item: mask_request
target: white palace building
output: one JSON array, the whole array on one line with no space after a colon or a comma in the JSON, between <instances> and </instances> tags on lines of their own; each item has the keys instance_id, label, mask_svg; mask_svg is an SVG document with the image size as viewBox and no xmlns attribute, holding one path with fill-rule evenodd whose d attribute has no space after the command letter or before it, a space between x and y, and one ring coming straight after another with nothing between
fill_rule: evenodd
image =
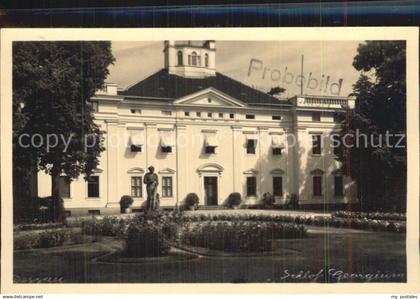
<instances>
[{"instance_id":1,"label":"white palace building","mask_svg":"<svg viewBox=\"0 0 420 299\"><path fill-rule=\"evenodd\" d=\"M70 183L63 177L60 188L66 210L72 214L99 214L113 213L119 210L119 201L122 195L131 195L134 200L133 209L144 207L147 196L143 178L149 166L153 166L159 178L160 207L171 207L182 204L188 193L196 193L199 197L201 206L223 205L231 192L241 192L244 205L259 204L264 193L269 192L275 196L276 204L286 203L293 193L298 195L300 205L314 207L326 204L339 205L357 201L353 183L340 172L340 164L336 159L329 136L340 129L334 118L335 112L354 107L354 99L345 97L309 96L296 96L289 99L281 99L271 96L217 72L215 41L164 41L164 68L124 90L119 90L115 84L108 84L92 98L96 121L104 134L105 151L101 154L99 166L87 182L82 176ZM43 173L38 173L38 196L50 196L50 177Z\"/></svg>"}]
</instances>

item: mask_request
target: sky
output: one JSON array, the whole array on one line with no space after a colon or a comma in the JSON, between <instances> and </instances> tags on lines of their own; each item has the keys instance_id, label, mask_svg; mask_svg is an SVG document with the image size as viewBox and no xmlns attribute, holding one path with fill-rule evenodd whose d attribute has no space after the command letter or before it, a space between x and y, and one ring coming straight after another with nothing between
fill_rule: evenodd
<instances>
[{"instance_id":1,"label":"sky","mask_svg":"<svg viewBox=\"0 0 420 299\"><path fill-rule=\"evenodd\" d=\"M348 96L352 91L352 86L357 80L359 73L352 65L353 59L357 52L357 46L364 41L216 41L216 67L217 71L243 83L263 91L268 91L273 87L281 86L287 90L282 96L290 97L301 93L300 83L303 82L303 94L314 95L331 95ZM116 60L110 68L110 74L106 82L117 83L119 88L124 88L149 76L163 67L164 60L163 55L163 42L112 42L112 50ZM303 81L301 75L302 54L303 55Z\"/></svg>"}]
</instances>

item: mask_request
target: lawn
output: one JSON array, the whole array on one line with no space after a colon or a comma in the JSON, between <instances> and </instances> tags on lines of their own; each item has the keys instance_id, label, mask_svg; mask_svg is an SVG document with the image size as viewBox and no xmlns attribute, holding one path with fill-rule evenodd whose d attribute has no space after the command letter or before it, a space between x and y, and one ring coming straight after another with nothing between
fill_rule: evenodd
<instances>
[{"instance_id":1,"label":"lawn","mask_svg":"<svg viewBox=\"0 0 420 299\"><path fill-rule=\"evenodd\" d=\"M302 282L315 281L319 282L360 281L406 281L405 234L331 228L308 226L308 237L303 239L293 239L273 240L273 251L269 252L248 254L220 254L216 251L198 252L194 258L181 259L173 258L152 258L136 259L131 263L102 258L108 254L123 249L124 241L103 236L99 242L42 249L14 251L14 268L15 282L49 278L66 283L160 283L210 283L283 282ZM353 278L346 277L346 273L354 273ZM170 249L173 255L180 250Z\"/></svg>"}]
</instances>

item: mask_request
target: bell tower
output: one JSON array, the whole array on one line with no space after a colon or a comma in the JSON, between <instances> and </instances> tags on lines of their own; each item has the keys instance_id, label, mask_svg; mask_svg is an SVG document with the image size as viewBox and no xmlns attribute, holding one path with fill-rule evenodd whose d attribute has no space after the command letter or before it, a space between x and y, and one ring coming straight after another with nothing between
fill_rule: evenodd
<instances>
[{"instance_id":1,"label":"bell tower","mask_svg":"<svg viewBox=\"0 0 420 299\"><path fill-rule=\"evenodd\" d=\"M168 71L168 73L188 78L202 78L214 76L216 75L216 68L215 55L216 51L215 46L215 41L211 40L205 41L164 41L164 66Z\"/></svg>"}]
</instances>

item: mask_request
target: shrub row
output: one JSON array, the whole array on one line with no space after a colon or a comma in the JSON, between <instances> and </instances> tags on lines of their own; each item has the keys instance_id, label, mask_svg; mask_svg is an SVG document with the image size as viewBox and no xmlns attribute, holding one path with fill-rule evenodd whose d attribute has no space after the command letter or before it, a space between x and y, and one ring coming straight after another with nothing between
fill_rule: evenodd
<instances>
[{"instance_id":1,"label":"shrub row","mask_svg":"<svg viewBox=\"0 0 420 299\"><path fill-rule=\"evenodd\" d=\"M196 224L185 227L181 235L181 242L187 245L206 248L233 252L264 251L271 250L272 239L285 238L301 238L306 236L306 230L303 225L269 222L253 222L249 221L241 222L220 221L214 222L209 221Z\"/></svg>"},{"instance_id":2,"label":"shrub row","mask_svg":"<svg viewBox=\"0 0 420 299\"><path fill-rule=\"evenodd\" d=\"M406 214L404 213L395 213L373 212L359 212L341 211L337 211L332 213L333 217L350 218L364 219L364 218L368 219L377 220L383 220L402 221L406 221Z\"/></svg>"},{"instance_id":3,"label":"shrub row","mask_svg":"<svg viewBox=\"0 0 420 299\"><path fill-rule=\"evenodd\" d=\"M292 223L310 225L321 226L328 225L336 227L360 229L365 229L377 231L384 231L404 233L406 230L406 225L407 224L383 220L369 219L365 218L361 219L355 218L348 218L320 216L303 216L299 215L295 216L291 215L263 215L249 214L231 215L227 214L211 215L202 214L200 215L185 215L184 217L193 222L200 221L231 221L235 222L248 221L258 221L286 223Z\"/></svg>"},{"instance_id":4,"label":"shrub row","mask_svg":"<svg viewBox=\"0 0 420 299\"><path fill-rule=\"evenodd\" d=\"M49 229L39 233L29 232L14 234L14 249L17 250L37 248L45 248L59 246L66 244L79 244L84 243L92 239L84 236L79 232L69 229Z\"/></svg>"},{"instance_id":5,"label":"shrub row","mask_svg":"<svg viewBox=\"0 0 420 299\"><path fill-rule=\"evenodd\" d=\"M124 236L126 232L127 226L126 221L113 216L107 216L99 220L95 219L91 220L85 220L81 222L81 229L83 234L92 235L115 236Z\"/></svg>"},{"instance_id":6,"label":"shrub row","mask_svg":"<svg viewBox=\"0 0 420 299\"><path fill-rule=\"evenodd\" d=\"M22 224L14 225L13 230L14 231L20 231L39 230L52 229L63 228L64 226L64 224L60 222L52 222L48 223L42 223L26 224Z\"/></svg>"},{"instance_id":7,"label":"shrub row","mask_svg":"<svg viewBox=\"0 0 420 299\"><path fill-rule=\"evenodd\" d=\"M197 215L191 214L169 213L155 212L147 216L141 215L137 215L132 218L125 219L119 219L116 217L105 217L101 220L91 220L82 222L82 232L88 234L110 236L125 236L128 226L132 223L142 223L147 220L150 225L155 222L166 229L170 229L175 230L176 223L183 224L190 222L215 221L229 221L233 222L254 221L284 223L290 223L319 226L329 225L334 227L343 228L349 228L404 233L407 225L403 222L396 222L392 221L363 218L349 218L322 216L283 215L255 214L218 214L214 215L206 214L201 214Z\"/></svg>"},{"instance_id":8,"label":"shrub row","mask_svg":"<svg viewBox=\"0 0 420 299\"><path fill-rule=\"evenodd\" d=\"M124 254L131 257L162 256L166 255L169 251L171 242L177 242L179 237L179 228L182 226L175 214L164 213L158 212L150 213L143 215L137 215L127 221L127 232L125 240L126 244Z\"/></svg>"}]
</instances>

